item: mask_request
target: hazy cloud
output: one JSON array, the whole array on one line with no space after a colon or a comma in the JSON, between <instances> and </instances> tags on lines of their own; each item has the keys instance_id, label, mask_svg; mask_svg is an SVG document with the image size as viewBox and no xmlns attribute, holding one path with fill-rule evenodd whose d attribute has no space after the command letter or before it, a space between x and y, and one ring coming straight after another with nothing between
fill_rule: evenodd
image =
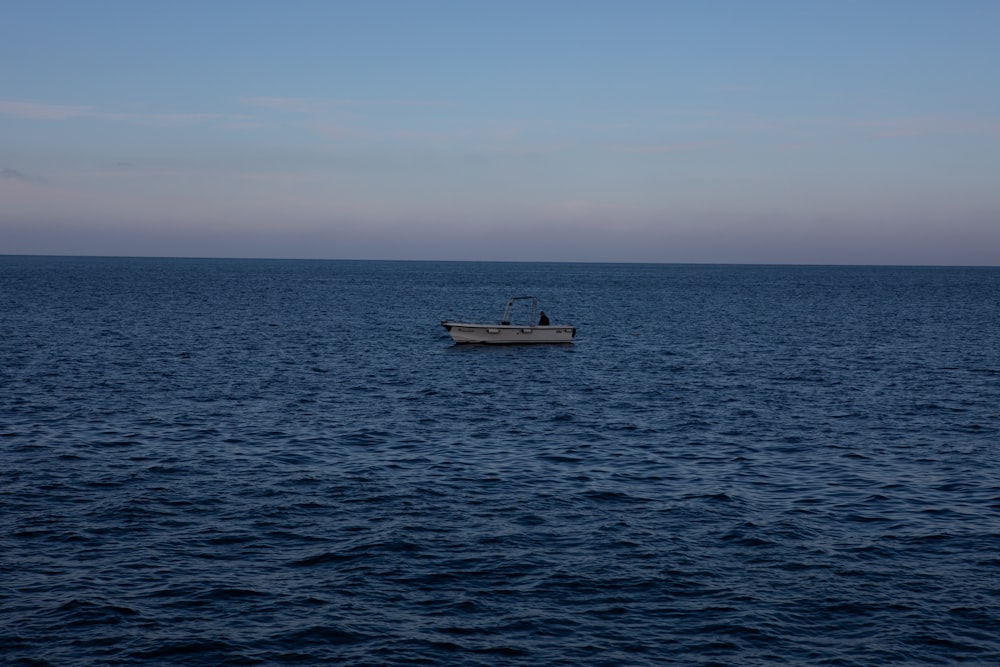
<instances>
[{"instance_id":1,"label":"hazy cloud","mask_svg":"<svg viewBox=\"0 0 1000 667\"><path fill-rule=\"evenodd\" d=\"M1000 137L1000 119L971 117L927 116L921 117L895 118L871 120L861 120L850 123L852 127L872 130L875 136L881 138L893 138L916 137L952 134Z\"/></svg>"},{"instance_id":2,"label":"hazy cloud","mask_svg":"<svg viewBox=\"0 0 1000 667\"><path fill-rule=\"evenodd\" d=\"M350 107L373 106L439 106L445 104L439 101L415 100L337 99L339 98L325 99L290 97L264 97L257 97L241 98L240 102L249 106L282 112L315 115L320 115Z\"/></svg>"},{"instance_id":3,"label":"hazy cloud","mask_svg":"<svg viewBox=\"0 0 1000 667\"><path fill-rule=\"evenodd\" d=\"M349 105L350 101L333 100L321 101L307 98L285 97L253 97L240 99L240 103L250 106L275 111L304 114L323 114L334 108Z\"/></svg>"},{"instance_id":4,"label":"hazy cloud","mask_svg":"<svg viewBox=\"0 0 1000 667\"><path fill-rule=\"evenodd\" d=\"M615 144L608 147L610 151L618 152L644 154L661 154L693 151L715 146L717 142L685 142L687 143L663 144Z\"/></svg>"},{"instance_id":5,"label":"hazy cloud","mask_svg":"<svg viewBox=\"0 0 1000 667\"><path fill-rule=\"evenodd\" d=\"M549 142L522 143L503 145L494 145L489 150L494 153L518 155L550 155L560 153L571 147L570 143L563 141L547 141Z\"/></svg>"},{"instance_id":6,"label":"hazy cloud","mask_svg":"<svg viewBox=\"0 0 1000 667\"><path fill-rule=\"evenodd\" d=\"M0 172L0 179L26 182L31 180L21 172L15 169L9 168L3 168Z\"/></svg>"},{"instance_id":7,"label":"hazy cloud","mask_svg":"<svg viewBox=\"0 0 1000 667\"><path fill-rule=\"evenodd\" d=\"M328 138L337 140L358 139L372 139L377 137L375 133L360 127L343 124L328 122L317 122L309 125L312 130Z\"/></svg>"},{"instance_id":8,"label":"hazy cloud","mask_svg":"<svg viewBox=\"0 0 1000 667\"><path fill-rule=\"evenodd\" d=\"M22 118L36 120L64 120L89 116L95 112L91 108L84 106L51 104L4 100L0 100L0 112Z\"/></svg>"},{"instance_id":9,"label":"hazy cloud","mask_svg":"<svg viewBox=\"0 0 1000 667\"><path fill-rule=\"evenodd\" d=\"M0 100L0 114L5 114L28 120L53 121L64 121L76 119L90 119L108 121L117 121L149 125L174 125L202 123L212 121L224 121L231 124L246 123L249 119L245 116L235 116L206 112L184 113L146 113L105 111L90 106L54 104L6 100Z\"/></svg>"}]
</instances>

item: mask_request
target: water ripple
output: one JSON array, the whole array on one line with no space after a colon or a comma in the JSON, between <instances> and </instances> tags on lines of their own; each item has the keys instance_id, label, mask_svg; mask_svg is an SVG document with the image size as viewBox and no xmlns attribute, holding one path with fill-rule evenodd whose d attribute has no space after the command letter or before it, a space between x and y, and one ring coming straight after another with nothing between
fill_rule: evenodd
<instances>
[{"instance_id":1,"label":"water ripple","mask_svg":"<svg viewBox=\"0 0 1000 667\"><path fill-rule=\"evenodd\" d=\"M0 258L0 663L57 665L348 663L361 665L976 664L998 664L1000 488L996 454L1000 397L1000 272L994 270L783 267L708 267ZM572 347L506 349L453 346L436 320L471 312L517 287L547 294L548 310L576 323L581 334Z\"/></svg>"}]
</instances>

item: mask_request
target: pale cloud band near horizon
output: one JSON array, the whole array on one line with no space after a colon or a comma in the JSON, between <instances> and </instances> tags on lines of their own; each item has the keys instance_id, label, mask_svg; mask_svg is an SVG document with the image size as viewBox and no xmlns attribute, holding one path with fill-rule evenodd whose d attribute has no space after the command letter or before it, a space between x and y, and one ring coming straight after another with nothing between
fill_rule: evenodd
<instances>
[{"instance_id":1,"label":"pale cloud band near horizon","mask_svg":"<svg viewBox=\"0 0 1000 667\"><path fill-rule=\"evenodd\" d=\"M1000 117L953 114L934 114L877 118L839 118L831 117L770 119L747 117L738 118L717 114L711 126L717 130L750 131L755 125L772 130L783 128L845 130L852 130L876 138L911 138L940 135L960 135L1000 138ZM245 107L303 116L313 116L316 122L313 127L318 134L334 139L349 138L422 138L471 136L472 131L436 132L402 128L392 132L376 132L320 119L349 112L356 115L363 108L394 107L447 107L450 102L427 100L377 100L265 96L239 98L236 102ZM211 111L179 112L135 112L109 111L87 105L0 99L0 113L24 120L57 122L85 119L148 125L177 125L215 122L224 129L255 129L263 126L265 121L247 113L239 114ZM708 148L717 143L710 140L672 143L605 143L608 151L652 154L680 152ZM503 133L509 136L525 134L523 129L514 131L506 127L502 130L490 130L489 134L495 139ZM549 141L543 144L551 148L554 142Z\"/></svg>"}]
</instances>

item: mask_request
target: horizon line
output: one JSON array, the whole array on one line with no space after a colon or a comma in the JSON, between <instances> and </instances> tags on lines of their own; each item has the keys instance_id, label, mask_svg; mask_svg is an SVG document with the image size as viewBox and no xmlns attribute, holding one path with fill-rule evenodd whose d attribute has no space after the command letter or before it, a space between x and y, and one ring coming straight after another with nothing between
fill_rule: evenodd
<instances>
[{"instance_id":1,"label":"horizon line","mask_svg":"<svg viewBox=\"0 0 1000 667\"><path fill-rule=\"evenodd\" d=\"M385 262L420 263L568 264L623 265L702 266L763 267L868 268L952 268L997 269L1000 265L973 264L847 263L771 262L642 261L638 260L491 260L481 259L412 259L361 257L357 258L305 257L225 256L137 255L95 255L16 253L0 253L0 258L53 258L76 259L142 259L228 261L278 261L301 262Z\"/></svg>"}]
</instances>

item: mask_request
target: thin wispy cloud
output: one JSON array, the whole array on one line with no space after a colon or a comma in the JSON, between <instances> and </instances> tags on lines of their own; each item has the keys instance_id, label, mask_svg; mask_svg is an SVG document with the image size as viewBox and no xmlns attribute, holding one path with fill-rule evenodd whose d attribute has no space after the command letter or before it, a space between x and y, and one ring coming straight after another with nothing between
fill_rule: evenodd
<instances>
[{"instance_id":1,"label":"thin wispy cloud","mask_svg":"<svg viewBox=\"0 0 1000 667\"><path fill-rule=\"evenodd\" d=\"M442 103L432 101L410 100L372 100L331 98L325 99L297 97L279 97L267 96L242 98L238 102L259 111L271 122L298 124L328 139L337 141L358 140L374 141L395 140L408 142L437 139L441 140L454 139L462 131L436 132L410 127L391 128L382 123L378 129L372 127L372 116L384 110L399 107L432 107ZM274 114L279 114L277 121Z\"/></svg>"},{"instance_id":2,"label":"thin wispy cloud","mask_svg":"<svg viewBox=\"0 0 1000 667\"><path fill-rule=\"evenodd\" d=\"M792 153L800 151L811 145L807 142L785 142L772 145L772 150L773 150L779 153Z\"/></svg>"},{"instance_id":3,"label":"thin wispy cloud","mask_svg":"<svg viewBox=\"0 0 1000 667\"><path fill-rule=\"evenodd\" d=\"M217 124L221 129L232 130L253 130L265 127L266 123L251 117L231 117L228 119L221 119Z\"/></svg>"},{"instance_id":4,"label":"thin wispy cloud","mask_svg":"<svg viewBox=\"0 0 1000 667\"><path fill-rule=\"evenodd\" d=\"M718 142L682 142L684 143L662 144L612 144L608 146L608 150L615 152L641 154L664 154L696 151L716 146Z\"/></svg>"},{"instance_id":5,"label":"thin wispy cloud","mask_svg":"<svg viewBox=\"0 0 1000 667\"><path fill-rule=\"evenodd\" d=\"M293 113L311 115L324 114L336 109L351 105L353 101L347 100L326 100L322 101L308 98L286 97L252 97L239 100L241 104L256 108L287 113Z\"/></svg>"},{"instance_id":6,"label":"thin wispy cloud","mask_svg":"<svg viewBox=\"0 0 1000 667\"><path fill-rule=\"evenodd\" d=\"M96 113L91 107L74 105L48 104L44 103L4 100L0 100L0 113L31 120L65 120L82 117L92 116Z\"/></svg>"},{"instance_id":7,"label":"thin wispy cloud","mask_svg":"<svg viewBox=\"0 0 1000 667\"><path fill-rule=\"evenodd\" d=\"M1000 118L992 117L952 115L947 114L901 117L870 118L848 116L814 115L783 116L704 111L696 115L694 123L678 123L677 128L709 130L717 132L736 132L749 135L762 133L802 137L814 137L832 132L861 131L877 138L906 138L939 135L959 135L993 137L1000 136ZM672 152L707 147L712 142L687 142L678 144L650 145L621 143L610 146L611 150L643 153Z\"/></svg>"},{"instance_id":8,"label":"thin wispy cloud","mask_svg":"<svg viewBox=\"0 0 1000 667\"><path fill-rule=\"evenodd\" d=\"M548 142L524 143L512 143L504 145L494 145L490 147L489 151L495 153L513 155L551 155L563 152L570 148L572 144L565 141L552 141Z\"/></svg>"},{"instance_id":9,"label":"thin wispy cloud","mask_svg":"<svg viewBox=\"0 0 1000 667\"><path fill-rule=\"evenodd\" d=\"M749 85L733 84L735 85L722 86L717 88L718 92L731 93L753 93L760 92L761 88L753 85Z\"/></svg>"},{"instance_id":10,"label":"thin wispy cloud","mask_svg":"<svg viewBox=\"0 0 1000 667\"><path fill-rule=\"evenodd\" d=\"M248 122L248 117L208 112L152 113L108 111L89 106L6 100L0 100L0 113L27 120L46 121L65 121L83 119L149 125L176 125L195 124L219 121L230 123Z\"/></svg>"},{"instance_id":11,"label":"thin wispy cloud","mask_svg":"<svg viewBox=\"0 0 1000 667\"><path fill-rule=\"evenodd\" d=\"M360 139L367 139L369 140L378 138L378 134L370 130L357 126L346 124L331 122L313 122L308 125L312 130L329 139L340 141Z\"/></svg>"},{"instance_id":12,"label":"thin wispy cloud","mask_svg":"<svg viewBox=\"0 0 1000 667\"><path fill-rule=\"evenodd\" d=\"M1000 119L992 118L934 116L862 120L848 123L851 127L869 130L878 138L909 138L939 135L967 135L996 137L1000 136Z\"/></svg>"},{"instance_id":13,"label":"thin wispy cloud","mask_svg":"<svg viewBox=\"0 0 1000 667\"><path fill-rule=\"evenodd\" d=\"M272 97L265 96L242 98L238 101L243 104L252 107L288 113L295 113L309 115L321 115L350 108L367 107L419 107L444 106L446 102L431 100L381 99L342 99L334 98L326 99L291 97Z\"/></svg>"},{"instance_id":14,"label":"thin wispy cloud","mask_svg":"<svg viewBox=\"0 0 1000 667\"><path fill-rule=\"evenodd\" d=\"M485 147L486 152L533 154L545 154L559 152L569 146L566 142L556 141L529 143L522 140L525 130L506 127L501 128L485 127L473 128L429 129L408 118L398 119L396 126L375 128L360 114L343 114L331 119L314 119L303 125L329 139L340 141L358 140L383 142L387 141L410 145L419 144L429 144L442 145L459 143L477 147ZM403 125L412 122L411 126Z\"/></svg>"},{"instance_id":15,"label":"thin wispy cloud","mask_svg":"<svg viewBox=\"0 0 1000 667\"><path fill-rule=\"evenodd\" d=\"M99 118L107 120L117 120L140 124L160 125L162 126L200 124L218 121L227 121L232 117L214 113L155 113L153 114L102 114Z\"/></svg>"}]
</instances>

